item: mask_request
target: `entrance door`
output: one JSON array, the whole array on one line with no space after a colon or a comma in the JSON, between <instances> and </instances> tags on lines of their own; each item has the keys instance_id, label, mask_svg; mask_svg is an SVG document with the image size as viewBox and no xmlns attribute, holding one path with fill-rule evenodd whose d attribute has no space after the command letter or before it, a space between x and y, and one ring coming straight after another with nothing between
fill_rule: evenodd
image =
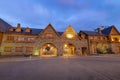
<instances>
[{"instance_id":1,"label":"entrance door","mask_svg":"<svg viewBox=\"0 0 120 80\"><path fill-rule=\"evenodd\" d=\"M57 56L57 51L56 47L52 44L50 43L46 43L48 44L45 44L42 46L41 51L40 53L42 57L48 57Z\"/></svg>"},{"instance_id":2,"label":"entrance door","mask_svg":"<svg viewBox=\"0 0 120 80\"><path fill-rule=\"evenodd\" d=\"M85 56L87 55L87 48L86 47L82 47L82 55Z\"/></svg>"},{"instance_id":3,"label":"entrance door","mask_svg":"<svg viewBox=\"0 0 120 80\"><path fill-rule=\"evenodd\" d=\"M66 44L65 43L64 48L63 56L74 56L75 54L76 49L74 45L70 44Z\"/></svg>"}]
</instances>

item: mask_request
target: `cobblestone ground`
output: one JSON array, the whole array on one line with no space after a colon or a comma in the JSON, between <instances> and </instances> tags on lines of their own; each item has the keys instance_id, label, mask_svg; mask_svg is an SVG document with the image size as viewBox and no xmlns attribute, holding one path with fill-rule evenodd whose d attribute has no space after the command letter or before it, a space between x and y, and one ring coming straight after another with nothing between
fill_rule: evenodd
<instances>
[{"instance_id":1,"label":"cobblestone ground","mask_svg":"<svg viewBox=\"0 0 120 80\"><path fill-rule=\"evenodd\" d=\"M120 57L73 57L69 58L58 57L54 58L4 58L0 59L0 80L120 80Z\"/></svg>"}]
</instances>

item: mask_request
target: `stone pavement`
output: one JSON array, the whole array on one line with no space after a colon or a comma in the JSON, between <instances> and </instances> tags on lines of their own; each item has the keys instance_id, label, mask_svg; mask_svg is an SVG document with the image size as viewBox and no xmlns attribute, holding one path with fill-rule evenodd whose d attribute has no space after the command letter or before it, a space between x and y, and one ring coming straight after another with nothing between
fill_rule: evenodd
<instances>
[{"instance_id":1,"label":"stone pavement","mask_svg":"<svg viewBox=\"0 0 120 80\"><path fill-rule=\"evenodd\" d=\"M9 59L9 58L4 59L0 59L0 80L120 80L120 57L97 57L93 56L95 57L69 57L71 58L66 57L62 57L46 58L38 58L40 57L34 58L36 57L28 58L24 58L26 57L20 58L13 58Z\"/></svg>"}]
</instances>

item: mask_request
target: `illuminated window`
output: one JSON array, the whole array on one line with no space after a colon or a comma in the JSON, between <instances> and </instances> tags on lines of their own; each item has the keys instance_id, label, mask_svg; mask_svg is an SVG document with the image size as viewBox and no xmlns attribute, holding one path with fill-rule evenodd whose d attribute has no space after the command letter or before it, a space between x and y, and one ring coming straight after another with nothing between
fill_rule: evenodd
<instances>
[{"instance_id":1,"label":"illuminated window","mask_svg":"<svg viewBox=\"0 0 120 80\"><path fill-rule=\"evenodd\" d=\"M11 27L10 26L9 31L14 31L14 29L15 28Z\"/></svg>"},{"instance_id":2,"label":"illuminated window","mask_svg":"<svg viewBox=\"0 0 120 80\"><path fill-rule=\"evenodd\" d=\"M53 34L49 33L47 33L46 36L46 38L53 38Z\"/></svg>"},{"instance_id":3,"label":"illuminated window","mask_svg":"<svg viewBox=\"0 0 120 80\"><path fill-rule=\"evenodd\" d=\"M4 47L4 51L7 52L12 52L12 47Z\"/></svg>"},{"instance_id":4,"label":"illuminated window","mask_svg":"<svg viewBox=\"0 0 120 80\"><path fill-rule=\"evenodd\" d=\"M23 47L16 47L15 51L18 52L22 52L23 51Z\"/></svg>"},{"instance_id":5,"label":"illuminated window","mask_svg":"<svg viewBox=\"0 0 120 80\"><path fill-rule=\"evenodd\" d=\"M112 41L114 41L118 42L120 40L117 38L113 38Z\"/></svg>"},{"instance_id":6,"label":"illuminated window","mask_svg":"<svg viewBox=\"0 0 120 80\"><path fill-rule=\"evenodd\" d=\"M91 36L90 38L91 40L94 39L94 36Z\"/></svg>"},{"instance_id":7,"label":"illuminated window","mask_svg":"<svg viewBox=\"0 0 120 80\"><path fill-rule=\"evenodd\" d=\"M27 46L26 48L26 52L32 52L33 51L33 47Z\"/></svg>"},{"instance_id":8,"label":"illuminated window","mask_svg":"<svg viewBox=\"0 0 120 80\"><path fill-rule=\"evenodd\" d=\"M24 41L24 37L18 37L17 40L20 41Z\"/></svg>"},{"instance_id":9,"label":"illuminated window","mask_svg":"<svg viewBox=\"0 0 120 80\"><path fill-rule=\"evenodd\" d=\"M29 36L28 41L34 41L35 39L36 38L30 37Z\"/></svg>"},{"instance_id":10,"label":"illuminated window","mask_svg":"<svg viewBox=\"0 0 120 80\"><path fill-rule=\"evenodd\" d=\"M75 36L72 34L67 34L66 36L67 38L71 39Z\"/></svg>"},{"instance_id":11,"label":"illuminated window","mask_svg":"<svg viewBox=\"0 0 120 80\"><path fill-rule=\"evenodd\" d=\"M7 36L7 40L10 41L14 41L14 36Z\"/></svg>"},{"instance_id":12,"label":"illuminated window","mask_svg":"<svg viewBox=\"0 0 120 80\"><path fill-rule=\"evenodd\" d=\"M27 32L27 33L31 32L31 29L27 27L26 29L25 27L25 32Z\"/></svg>"},{"instance_id":13,"label":"illuminated window","mask_svg":"<svg viewBox=\"0 0 120 80\"><path fill-rule=\"evenodd\" d=\"M21 28L16 28L15 32L16 31L17 32L21 32Z\"/></svg>"}]
</instances>

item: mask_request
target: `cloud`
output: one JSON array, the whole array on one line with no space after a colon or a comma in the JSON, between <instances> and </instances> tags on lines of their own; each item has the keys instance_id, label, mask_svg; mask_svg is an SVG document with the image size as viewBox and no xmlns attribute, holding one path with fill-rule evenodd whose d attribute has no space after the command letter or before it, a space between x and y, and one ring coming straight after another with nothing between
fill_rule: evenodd
<instances>
[{"instance_id":1,"label":"cloud","mask_svg":"<svg viewBox=\"0 0 120 80\"><path fill-rule=\"evenodd\" d=\"M81 29L92 29L89 27L93 26L94 27L92 28L97 27L100 25L107 25L111 24L118 25L120 22L119 20L120 16L120 10L119 5L120 7L120 1L116 0L106 0L102 1L98 0L99 1L93 0L15 0L12 2L8 0L4 0L0 1L0 17L5 19L6 20L14 26L16 26L17 23L21 23L23 26L27 26L36 28L40 28L47 27L45 26L49 23L52 23L56 28L56 30L64 30L68 25L72 25L76 30Z\"/></svg>"},{"instance_id":2,"label":"cloud","mask_svg":"<svg viewBox=\"0 0 120 80\"><path fill-rule=\"evenodd\" d=\"M34 6L33 4L33 12L37 14L37 15L44 16L48 16L50 12L49 13L48 9L39 4L35 4Z\"/></svg>"},{"instance_id":3,"label":"cloud","mask_svg":"<svg viewBox=\"0 0 120 80\"><path fill-rule=\"evenodd\" d=\"M108 15L104 12L100 12L93 10L84 10L76 14L74 14L67 19L66 21L70 22L71 21L76 21L89 20L104 20L107 16Z\"/></svg>"}]
</instances>

